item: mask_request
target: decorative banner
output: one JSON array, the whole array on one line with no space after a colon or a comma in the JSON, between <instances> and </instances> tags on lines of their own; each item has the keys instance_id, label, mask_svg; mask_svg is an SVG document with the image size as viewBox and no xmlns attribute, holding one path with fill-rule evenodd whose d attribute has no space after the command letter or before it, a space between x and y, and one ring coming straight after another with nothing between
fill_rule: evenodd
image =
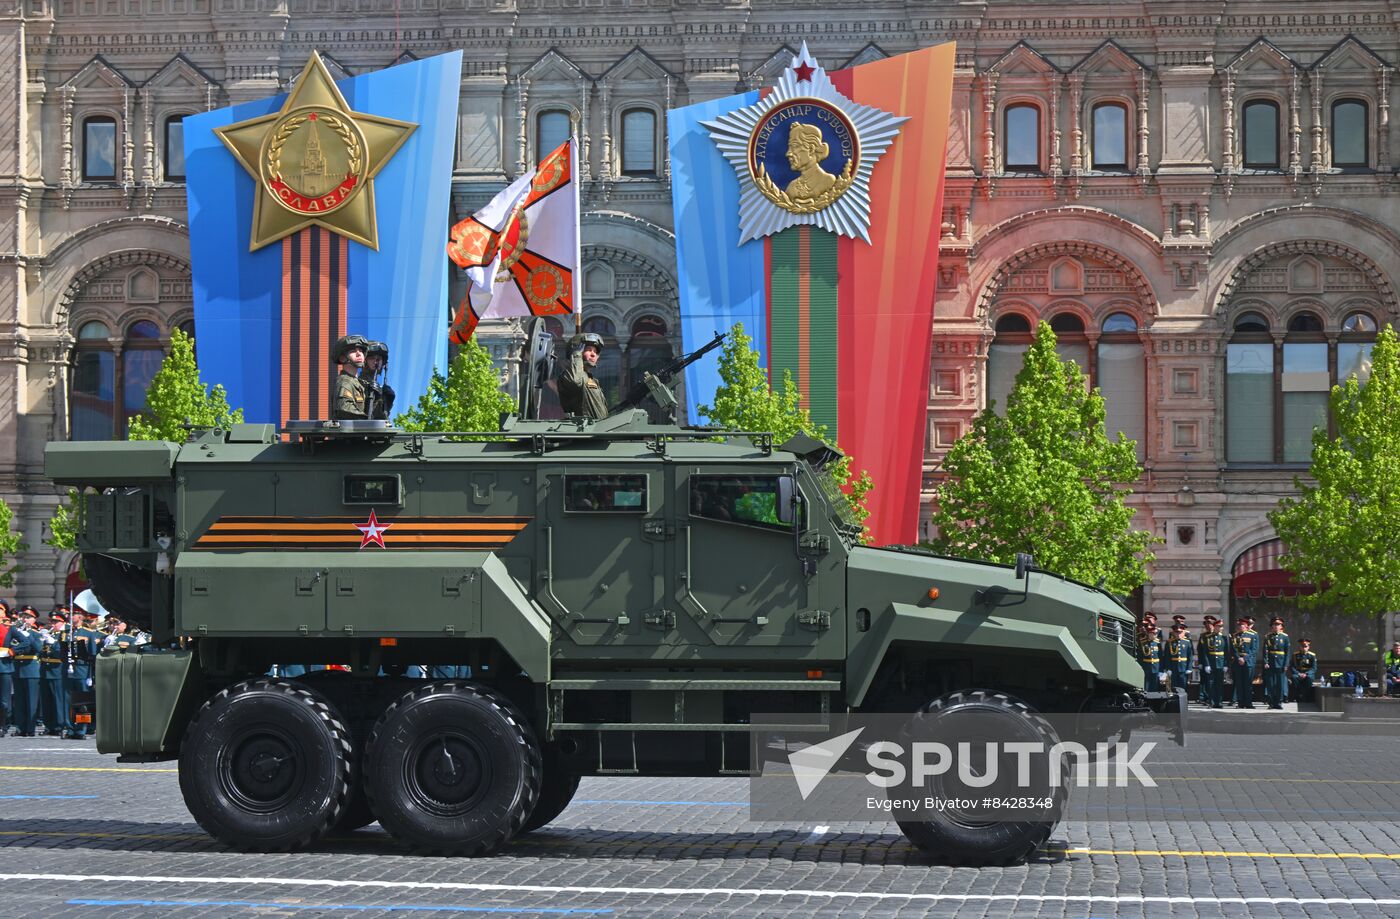
<instances>
[{"instance_id":1,"label":"decorative banner","mask_svg":"<svg viewBox=\"0 0 1400 919\"><path fill-rule=\"evenodd\" d=\"M869 525L878 544L915 542L922 479L946 145L950 116L955 45L948 43L827 75L803 47L775 87L674 109L668 117L683 338L688 349L741 321L777 383L790 370L813 417L874 480ZM713 357L689 367L686 382L690 412L711 399L720 381Z\"/></svg>"},{"instance_id":2,"label":"decorative banner","mask_svg":"<svg viewBox=\"0 0 1400 919\"><path fill-rule=\"evenodd\" d=\"M467 273L472 282L467 296L454 312L449 339L456 345L467 342L481 318L563 315L582 311L577 280L580 261L580 203L576 141L572 138L544 156L537 168L520 176L479 211L452 227L446 254Z\"/></svg>"},{"instance_id":3,"label":"decorative banner","mask_svg":"<svg viewBox=\"0 0 1400 919\"><path fill-rule=\"evenodd\" d=\"M449 222L450 188L462 54L454 52L333 83L316 55L303 71L292 93L186 117L185 136L198 363L204 380L226 386L232 406L244 408L247 421L281 423L294 418L328 418L335 367L330 361L330 345L347 332L388 343L391 358L386 378L397 389L399 405L412 405L426 389L434 366L446 367L446 342L441 325L447 297L447 270L438 253Z\"/></svg>"}]
</instances>

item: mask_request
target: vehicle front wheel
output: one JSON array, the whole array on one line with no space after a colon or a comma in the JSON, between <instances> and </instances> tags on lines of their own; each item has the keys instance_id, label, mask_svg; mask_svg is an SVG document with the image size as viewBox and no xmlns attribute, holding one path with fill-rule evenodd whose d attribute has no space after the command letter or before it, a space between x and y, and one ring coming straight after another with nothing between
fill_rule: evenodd
<instances>
[{"instance_id":1,"label":"vehicle front wheel","mask_svg":"<svg viewBox=\"0 0 1400 919\"><path fill-rule=\"evenodd\" d=\"M388 832L412 847L434 853L476 856L495 853L520 831L537 803L541 779L541 753L532 731L511 703L485 688L464 682L432 682L399 698L380 717L371 732L364 758L367 793L371 809Z\"/></svg>"},{"instance_id":2,"label":"vehicle front wheel","mask_svg":"<svg viewBox=\"0 0 1400 919\"><path fill-rule=\"evenodd\" d=\"M982 753L990 742L1001 745L1020 743L1040 744L1047 753L1059 742L1054 727L1025 703L1006 694L979 690L954 692L934 700L917 714L908 727L905 740L936 739L951 746L950 740L965 741L978 761L969 764L975 775L984 776L995 767L999 780L991 785L963 785L957 768L929 777L918 785L889 790L891 800L953 802L963 800L970 805L913 811L895 806L896 823L913 844L942 863L969 866L1005 865L1022 861L1047 841L1067 800L1070 772L1061 760L1057 778L1049 768L1049 755L1032 760L1028 787L1017 783L1018 766L1014 755L1003 752L993 764ZM1051 806L998 813L979 804L987 795L1051 800Z\"/></svg>"},{"instance_id":3,"label":"vehicle front wheel","mask_svg":"<svg viewBox=\"0 0 1400 919\"><path fill-rule=\"evenodd\" d=\"M323 696L296 682L258 678L221 690L200 709L186 730L179 759L179 781L186 805L200 826L227 845L243 851L284 852L308 846L325 834L342 815L353 778L349 729Z\"/></svg>"}]
</instances>

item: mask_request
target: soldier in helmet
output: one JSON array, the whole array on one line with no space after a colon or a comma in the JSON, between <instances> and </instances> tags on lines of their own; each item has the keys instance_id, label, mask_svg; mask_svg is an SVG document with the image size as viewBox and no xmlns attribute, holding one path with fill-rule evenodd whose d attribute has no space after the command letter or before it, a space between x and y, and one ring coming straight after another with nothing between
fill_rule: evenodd
<instances>
[{"instance_id":1,"label":"soldier in helmet","mask_svg":"<svg viewBox=\"0 0 1400 919\"><path fill-rule=\"evenodd\" d=\"M366 360L367 340L359 335L346 335L337 341L332 350L332 358L341 368L336 380L332 414L334 420L364 420L368 418L366 387L358 375Z\"/></svg>"},{"instance_id":2,"label":"soldier in helmet","mask_svg":"<svg viewBox=\"0 0 1400 919\"><path fill-rule=\"evenodd\" d=\"M559 394L561 406L567 414L583 416L592 420L599 420L609 416L603 389L594 377L595 369L604 346L601 336L591 332L576 336L571 343L572 351L569 363L559 376Z\"/></svg>"},{"instance_id":3,"label":"soldier in helmet","mask_svg":"<svg viewBox=\"0 0 1400 919\"><path fill-rule=\"evenodd\" d=\"M388 420L391 415L396 395L392 387L387 382L379 383L379 374L386 372L389 355L387 344L379 341L370 341L366 350L364 365L359 378L366 388L368 403L368 415L371 420Z\"/></svg>"}]
</instances>

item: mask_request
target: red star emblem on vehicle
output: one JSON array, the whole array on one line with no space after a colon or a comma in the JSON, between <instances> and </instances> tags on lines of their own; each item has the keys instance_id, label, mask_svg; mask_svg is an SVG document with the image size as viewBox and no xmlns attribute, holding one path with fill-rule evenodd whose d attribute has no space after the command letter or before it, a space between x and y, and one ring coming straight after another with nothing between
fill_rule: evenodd
<instances>
[{"instance_id":1,"label":"red star emblem on vehicle","mask_svg":"<svg viewBox=\"0 0 1400 919\"><path fill-rule=\"evenodd\" d=\"M814 73L816 68L804 61L804 62L795 67L794 71L797 81L802 82L810 81Z\"/></svg>"},{"instance_id":2,"label":"red star emblem on vehicle","mask_svg":"<svg viewBox=\"0 0 1400 919\"><path fill-rule=\"evenodd\" d=\"M372 508L367 524L354 524L355 528L362 532L362 542L358 548L363 548L372 543L377 545L381 548L386 548L384 534L393 524L379 524L374 510Z\"/></svg>"}]
</instances>

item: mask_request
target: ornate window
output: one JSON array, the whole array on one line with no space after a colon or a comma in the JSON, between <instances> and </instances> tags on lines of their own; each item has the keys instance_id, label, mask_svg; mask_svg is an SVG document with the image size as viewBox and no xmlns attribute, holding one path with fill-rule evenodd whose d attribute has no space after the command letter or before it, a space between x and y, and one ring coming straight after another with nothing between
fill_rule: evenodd
<instances>
[{"instance_id":1,"label":"ornate window","mask_svg":"<svg viewBox=\"0 0 1400 919\"><path fill-rule=\"evenodd\" d=\"M536 119L536 143L535 156L538 161L569 139L571 131L571 122L569 112L562 109L549 109L538 113Z\"/></svg>"},{"instance_id":2,"label":"ornate window","mask_svg":"<svg viewBox=\"0 0 1400 919\"><path fill-rule=\"evenodd\" d=\"M1092 110L1092 168L1096 170L1126 170L1128 153L1127 138L1128 110L1124 104L1116 102L1106 102L1095 105Z\"/></svg>"},{"instance_id":3,"label":"ornate window","mask_svg":"<svg viewBox=\"0 0 1400 919\"><path fill-rule=\"evenodd\" d=\"M1271 100L1255 100L1246 103L1243 108L1243 166L1252 169L1279 169L1279 105Z\"/></svg>"},{"instance_id":4,"label":"ornate window","mask_svg":"<svg viewBox=\"0 0 1400 919\"><path fill-rule=\"evenodd\" d=\"M164 123L164 177L166 182L185 182L185 163L183 133L183 115L168 117Z\"/></svg>"},{"instance_id":5,"label":"ornate window","mask_svg":"<svg viewBox=\"0 0 1400 919\"><path fill-rule=\"evenodd\" d=\"M1041 171L1040 144L1040 108L1030 103L1018 103L1007 106L1004 116L1004 144L1003 155L1005 171Z\"/></svg>"},{"instance_id":6,"label":"ornate window","mask_svg":"<svg viewBox=\"0 0 1400 919\"><path fill-rule=\"evenodd\" d=\"M1357 311L1347 315L1336 343L1328 342L1321 317L1308 309L1290 316L1282 343L1275 343L1262 316L1251 312L1237 317L1227 351L1227 458L1228 462L1268 463L1307 463L1311 458L1313 432L1329 426L1329 393L1332 386L1354 373L1363 379L1369 375L1371 350L1376 336L1376 322L1369 313Z\"/></svg>"},{"instance_id":7,"label":"ornate window","mask_svg":"<svg viewBox=\"0 0 1400 919\"><path fill-rule=\"evenodd\" d=\"M1332 166L1336 168L1366 168L1369 164L1368 106L1365 101L1357 99L1341 99L1332 104L1331 115Z\"/></svg>"},{"instance_id":8,"label":"ornate window","mask_svg":"<svg viewBox=\"0 0 1400 919\"><path fill-rule=\"evenodd\" d=\"M1138 460L1144 459L1147 435L1146 412L1146 368L1144 347L1140 338L1136 319L1126 312L1114 312L1104 319L1095 349L1093 381L1105 399L1105 429L1111 439L1121 432L1126 438L1136 442Z\"/></svg>"},{"instance_id":9,"label":"ornate window","mask_svg":"<svg viewBox=\"0 0 1400 919\"><path fill-rule=\"evenodd\" d=\"M92 116L83 120L82 174L84 181L113 181L116 177L116 120L106 116Z\"/></svg>"},{"instance_id":10,"label":"ornate window","mask_svg":"<svg viewBox=\"0 0 1400 919\"><path fill-rule=\"evenodd\" d=\"M621 170L624 175L656 175L656 113L647 108L633 108L623 112L621 120L622 131Z\"/></svg>"},{"instance_id":11,"label":"ornate window","mask_svg":"<svg viewBox=\"0 0 1400 919\"><path fill-rule=\"evenodd\" d=\"M1028 318L1021 313L1010 312L1000 315L995 325L995 336L989 348L987 371L987 407L1004 413L1008 396L1014 385L1015 378L1022 365L1031 340L1032 327Z\"/></svg>"},{"instance_id":12,"label":"ornate window","mask_svg":"<svg viewBox=\"0 0 1400 919\"><path fill-rule=\"evenodd\" d=\"M70 437L74 440L101 440L126 438L130 419L146 410L148 389L166 354L168 339L160 326L150 320L138 319L128 324L118 343L107 323L97 320L86 322L78 329L71 385L71 416ZM179 326L193 336L193 320Z\"/></svg>"}]
</instances>

